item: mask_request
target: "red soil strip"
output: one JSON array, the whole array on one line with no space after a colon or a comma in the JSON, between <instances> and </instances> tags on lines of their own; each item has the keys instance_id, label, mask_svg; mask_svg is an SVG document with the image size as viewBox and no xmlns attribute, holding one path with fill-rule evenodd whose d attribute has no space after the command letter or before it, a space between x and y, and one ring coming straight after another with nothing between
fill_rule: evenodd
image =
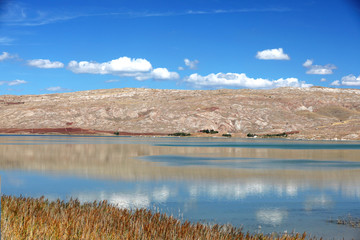
<instances>
[{"instance_id":1,"label":"red soil strip","mask_svg":"<svg viewBox=\"0 0 360 240\"><path fill-rule=\"evenodd\" d=\"M205 111L210 111L211 112L215 111L219 109L219 107L211 107L207 108L204 108Z\"/></svg>"},{"instance_id":2,"label":"red soil strip","mask_svg":"<svg viewBox=\"0 0 360 240\"><path fill-rule=\"evenodd\" d=\"M8 128L0 128L0 133L13 134L52 134L57 133L55 134L76 135L89 135L104 134L108 135L109 134L113 135L115 131L107 131L91 129L75 128L34 128L28 129ZM146 135L147 136L164 136L169 134L161 133L137 133L123 132L119 132L119 135L124 136L138 136L142 135L142 136Z\"/></svg>"}]
</instances>

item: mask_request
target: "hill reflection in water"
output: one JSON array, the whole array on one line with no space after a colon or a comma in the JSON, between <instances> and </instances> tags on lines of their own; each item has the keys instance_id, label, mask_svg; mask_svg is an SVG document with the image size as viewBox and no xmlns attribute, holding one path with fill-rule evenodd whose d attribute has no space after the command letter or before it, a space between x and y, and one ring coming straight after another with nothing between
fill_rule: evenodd
<instances>
[{"instance_id":1,"label":"hill reflection in water","mask_svg":"<svg viewBox=\"0 0 360 240\"><path fill-rule=\"evenodd\" d=\"M37 197L43 195L51 199L76 197L83 201L105 200L124 208L152 208L194 221L225 223L241 226L250 231L258 231L258 225L265 232L290 230L305 231L324 236L325 231L329 237L343 238L357 238L359 230L327 223L328 219L350 214L355 216L360 214L360 169L359 148L353 142L350 148L331 143L308 149L299 149L295 146L285 149L281 148L282 141L254 142L254 144L273 147L246 148L240 147L215 147L220 140L205 139L141 138L61 137L53 136L30 137L11 136L0 138L0 161L2 181L2 190L4 194L32 196ZM239 140L224 140L225 145L240 145ZM191 143L202 145L197 147L191 147ZM288 141L287 146L298 142ZM163 146L168 142L173 146ZM312 144L307 142L299 142L303 144Z\"/></svg>"}]
</instances>

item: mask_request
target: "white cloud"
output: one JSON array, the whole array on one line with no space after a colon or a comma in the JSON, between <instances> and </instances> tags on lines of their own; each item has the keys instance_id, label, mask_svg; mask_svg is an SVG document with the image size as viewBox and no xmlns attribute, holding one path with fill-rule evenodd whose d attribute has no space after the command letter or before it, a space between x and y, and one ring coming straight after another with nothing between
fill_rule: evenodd
<instances>
[{"instance_id":1,"label":"white cloud","mask_svg":"<svg viewBox=\"0 0 360 240\"><path fill-rule=\"evenodd\" d=\"M3 52L0 56L0 61L3 61L7 59L9 59L15 57L11 55L7 52Z\"/></svg>"},{"instance_id":2,"label":"white cloud","mask_svg":"<svg viewBox=\"0 0 360 240\"><path fill-rule=\"evenodd\" d=\"M218 9L196 10L154 12L144 11L114 11L114 9L110 9L107 11L100 11L96 10L90 11L74 11L74 9L62 7L61 11L45 9L40 9L39 6L33 7L28 4L20 3L17 1L9 1L9 3L3 6L1 17L1 23L6 25L15 26L27 26L27 27L44 25L67 21L80 18L90 18L94 17L98 18L104 16L119 16L122 18L129 18L160 17L167 17L189 15L202 15L207 14L211 15L216 14L256 13L271 12L288 12L292 10L288 8L250 8L228 9Z\"/></svg>"},{"instance_id":3,"label":"white cloud","mask_svg":"<svg viewBox=\"0 0 360 240\"><path fill-rule=\"evenodd\" d=\"M177 79L179 78L179 74L175 72L170 72L165 68L155 68L157 69L153 69L151 73L151 77L157 80L164 80L173 79Z\"/></svg>"},{"instance_id":4,"label":"white cloud","mask_svg":"<svg viewBox=\"0 0 360 240\"><path fill-rule=\"evenodd\" d=\"M152 69L151 71L147 73L137 74L135 77L135 79L140 81L149 79L151 78L155 80L164 80L179 79L179 74L175 72L170 72L165 68L155 68L157 69Z\"/></svg>"},{"instance_id":5,"label":"white cloud","mask_svg":"<svg viewBox=\"0 0 360 240\"><path fill-rule=\"evenodd\" d=\"M313 64L313 60L307 59L303 64L304 67L309 67Z\"/></svg>"},{"instance_id":6,"label":"white cloud","mask_svg":"<svg viewBox=\"0 0 360 240\"><path fill-rule=\"evenodd\" d=\"M15 79L17 80L9 81L0 81L0 85L5 85L3 84L10 86L14 86L27 83L27 81L23 80Z\"/></svg>"},{"instance_id":7,"label":"white cloud","mask_svg":"<svg viewBox=\"0 0 360 240\"><path fill-rule=\"evenodd\" d=\"M336 66L332 64L322 65L313 65L313 60L307 59L303 64L304 68L305 67L309 69L305 72L308 74L312 74L323 75L333 74L333 70L337 68Z\"/></svg>"},{"instance_id":8,"label":"white cloud","mask_svg":"<svg viewBox=\"0 0 360 240\"><path fill-rule=\"evenodd\" d=\"M191 69L196 69L197 67L197 63L198 65L199 61L195 59L195 60L192 61L188 59L184 59L184 61L185 65Z\"/></svg>"},{"instance_id":9,"label":"white cloud","mask_svg":"<svg viewBox=\"0 0 360 240\"><path fill-rule=\"evenodd\" d=\"M189 76L185 78L184 81L197 87L234 87L257 88L265 88L288 87L310 87L313 85L304 83L306 82L300 81L296 78L287 78L285 79L281 78L277 80L271 80L260 78L254 79L256 78L250 78L246 76L247 75L243 73L237 74L239 73L219 73L215 74L213 73L206 76L202 76L196 73Z\"/></svg>"},{"instance_id":10,"label":"white cloud","mask_svg":"<svg viewBox=\"0 0 360 240\"><path fill-rule=\"evenodd\" d=\"M257 52L256 58L264 60L290 60L290 57L286 54L284 53L282 48L277 48L279 49L269 49Z\"/></svg>"},{"instance_id":11,"label":"white cloud","mask_svg":"<svg viewBox=\"0 0 360 240\"><path fill-rule=\"evenodd\" d=\"M178 70L181 71L185 70L185 68L181 66L180 67L179 65Z\"/></svg>"},{"instance_id":12,"label":"white cloud","mask_svg":"<svg viewBox=\"0 0 360 240\"><path fill-rule=\"evenodd\" d=\"M8 84L9 86L13 86L28 83L24 80L17 80L19 79L8 82Z\"/></svg>"},{"instance_id":13,"label":"white cloud","mask_svg":"<svg viewBox=\"0 0 360 240\"><path fill-rule=\"evenodd\" d=\"M118 76L123 77L133 77L137 80L144 80L152 78L160 80L168 80L180 78L177 72L170 72L165 68L159 68L153 69L151 63L145 59L137 58L139 59L133 59L126 57L120 57L120 58L106 62L102 63L83 61L78 62L76 61L71 61L68 65L68 69L75 73L101 74L109 74Z\"/></svg>"},{"instance_id":14,"label":"white cloud","mask_svg":"<svg viewBox=\"0 0 360 240\"><path fill-rule=\"evenodd\" d=\"M337 69L336 68L334 65L330 64L323 66L318 65L314 65L305 73L309 74L313 74L324 75L333 74L333 69Z\"/></svg>"},{"instance_id":15,"label":"white cloud","mask_svg":"<svg viewBox=\"0 0 360 240\"><path fill-rule=\"evenodd\" d=\"M105 83L109 83L118 82L121 80L115 79L109 79L111 80L106 80Z\"/></svg>"},{"instance_id":16,"label":"white cloud","mask_svg":"<svg viewBox=\"0 0 360 240\"><path fill-rule=\"evenodd\" d=\"M28 60L27 62L29 66L33 66L33 67L49 69L52 68L63 68L64 66L64 64L58 61L51 62L50 60L46 59L35 59L33 60Z\"/></svg>"},{"instance_id":17,"label":"white cloud","mask_svg":"<svg viewBox=\"0 0 360 240\"><path fill-rule=\"evenodd\" d=\"M340 86L341 85L339 80L335 80L337 81L333 81L330 85L335 86Z\"/></svg>"},{"instance_id":18,"label":"white cloud","mask_svg":"<svg viewBox=\"0 0 360 240\"><path fill-rule=\"evenodd\" d=\"M321 78L320 81L323 82L327 81L326 78Z\"/></svg>"},{"instance_id":19,"label":"white cloud","mask_svg":"<svg viewBox=\"0 0 360 240\"><path fill-rule=\"evenodd\" d=\"M342 85L347 86L360 86L360 74L357 78L355 75L351 74L343 77L342 76L341 83Z\"/></svg>"},{"instance_id":20,"label":"white cloud","mask_svg":"<svg viewBox=\"0 0 360 240\"><path fill-rule=\"evenodd\" d=\"M2 24L13 26L38 26L74 19L81 17L92 16L88 14L77 14L72 11L70 14L70 12L64 13L62 10L60 15L58 12L50 12L46 10L39 10L39 7L33 8L29 8L30 5L26 5L21 3L12 3L15 1L9 1L9 4L4 5L4 10L1 16ZM95 16L95 14L92 15Z\"/></svg>"},{"instance_id":21,"label":"white cloud","mask_svg":"<svg viewBox=\"0 0 360 240\"><path fill-rule=\"evenodd\" d=\"M81 73L100 74L127 75L136 74L140 72L148 72L152 69L152 65L145 59L137 58L139 59L133 59L126 57L120 57L120 58L106 62L102 63L83 61L78 62L76 61L72 61L68 64L68 68L75 73Z\"/></svg>"},{"instance_id":22,"label":"white cloud","mask_svg":"<svg viewBox=\"0 0 360 240\"><path fill-rule=\"evenodd\" d=\"M11 44L14 40L14 39L7 37L0 37L0 45L11 45Z\"/></svg>"},{"instance_id":23,"label":"white cloud","mask_svg":"<svg viewBox=\"0 0 360 240\"><path fill-rule=\"evenodd\" d=\"M72 91L69 89L58 86L54 87L50 87L45 89L47 91L57 92L64 91Z\"/></svg>"}]
</instances>

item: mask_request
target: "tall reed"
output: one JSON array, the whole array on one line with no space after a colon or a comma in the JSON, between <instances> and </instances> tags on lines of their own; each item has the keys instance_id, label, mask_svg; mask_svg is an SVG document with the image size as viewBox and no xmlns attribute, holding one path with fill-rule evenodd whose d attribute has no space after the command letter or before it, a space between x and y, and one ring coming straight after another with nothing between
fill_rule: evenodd
<instances>
[{"instance_id":1,"label":"tall reed","mask_svg":"<svg viewBox=\"0 0 360 240\"><path fill-rule=\"evenodd\" d=\"M209 226L198 223L183 222L170 216L158 213L153 213L149 210L145 209L132 210L120 209L115 206L104 201L81 204L78 200L72 199L69 201L49 201L43 197L37 198L16 197L3 195L1 198L1 227L2 239L18 240L31 239L108 239L127 239L131 240L146 239L219 239L223 240L227 239L268 240L272 239L289 240L298 240L306 238L306 233L303 234L275 236L275 235L266 236L262 234L251 235L248 233L243 233L240 229L225 225L219 225Z\"/></svg>"}]
</instances>

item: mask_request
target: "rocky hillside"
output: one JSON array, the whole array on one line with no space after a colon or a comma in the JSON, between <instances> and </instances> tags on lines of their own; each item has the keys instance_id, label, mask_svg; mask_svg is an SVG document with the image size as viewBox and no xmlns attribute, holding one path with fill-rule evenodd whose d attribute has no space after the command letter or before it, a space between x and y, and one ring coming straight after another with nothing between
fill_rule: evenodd
<instances>
[{"instance_id":1,"label":"rocky hillside","mask_svg":"<svg viewBox=\"0 0 360 240\"><path fill-rule=\"evenodd\" d=\"M314 87L310 88L280 88L269 90L251 90L247 89L237 90L224 89L220 90L169 90L147 89L118 89L98 90L56 94L15 96L11 95L0 95L0 132L7 132L11 129L67 128L71 129L80 128L88 131L97 130L112 132L153 133L196 132L201 129L214 129L222 133L229 132L236 136L244 137L248 133L277 133L293 131L300 131L290 137L297 138L320 139L360 139L360 90L352 89L338 89Z\"/></svg>"}]
</instances>

